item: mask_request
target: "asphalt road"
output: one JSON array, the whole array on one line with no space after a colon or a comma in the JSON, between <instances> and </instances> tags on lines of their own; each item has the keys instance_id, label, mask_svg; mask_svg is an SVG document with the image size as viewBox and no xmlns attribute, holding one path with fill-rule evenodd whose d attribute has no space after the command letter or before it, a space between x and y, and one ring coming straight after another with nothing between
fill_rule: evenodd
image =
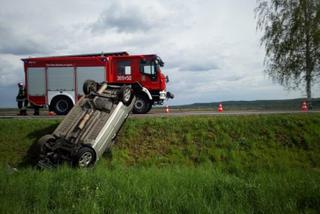
<instances>
[{"instance_id":1,"label":"asphalt road","mask_svg":"<svg viewBox=\"0 0 320 214\"><path fill-rule=\"evenodd\" d=\"M236 115L257 115L276 114L295 114L310 113L314 112L315 113L319 113L320 111L311 111L307 112L297 111L226 111L222 112L212 111L186 111L182 112L175 112L163 113L159 112L146 114L147 115L136 115L134 114L130 116L133 117L160 117L185 116L217 116Z\"/></svg>"},{"instance_id":2,"label":"asphalt road","mask_svg":"<svg viewBox=\"0 0 320 214\"><path fill-rule=\"evenodd\" d=\"M130 117L133 118L157 117L173 117L196 116L215 116L238 115L256 115L279 114L298 114L315 113L319 113L320 111L311 111L307 112L297 111L228 111L220 112L214 111L192 110L176 111L174 110L168 113L162 112L164 111L154 110L147 114L141 114L143 115L135 114L131 114ZM42 111L39 116L33 116L31 111L28 116L18 116L16 115L16 111L0 111L0 119L61 119L65 117L63 116L59 116L55 115L50 117L46 111Z\"/></svg>"}]
</instances>

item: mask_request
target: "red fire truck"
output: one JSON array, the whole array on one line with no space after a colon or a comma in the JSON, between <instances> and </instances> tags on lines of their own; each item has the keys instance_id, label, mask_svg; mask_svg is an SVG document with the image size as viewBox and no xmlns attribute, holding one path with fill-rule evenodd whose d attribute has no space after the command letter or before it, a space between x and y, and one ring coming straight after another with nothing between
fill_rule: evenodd
<instances>
[{"instance_id":1,"label":"red fire truck","mask_svg":"<svg viewBox=\"0 0 320 214\"><path fill-rule=\"evenodd\" d=\"M83 94L83 83L88 79L100 82L104 81L113 85L128 85L133 87L137 85L142 88L141 92L136 95L137 99L134 106L133 112L142 114L147 113L151 109L153 105L159 105L163 104L164 100L174 97L172 93L166 91L166 84L169 80L162 72L160 68L164 65L163 61L156 55L130 55L126 52L115 52L113 53L104 53L77 55L57 56L30 58L21 59L24 63L25 79L27 91L27 97L29 101L33 106L42 107L47 107L59 115L67 114L68 112Z\"/></svg>"}]
</instances>

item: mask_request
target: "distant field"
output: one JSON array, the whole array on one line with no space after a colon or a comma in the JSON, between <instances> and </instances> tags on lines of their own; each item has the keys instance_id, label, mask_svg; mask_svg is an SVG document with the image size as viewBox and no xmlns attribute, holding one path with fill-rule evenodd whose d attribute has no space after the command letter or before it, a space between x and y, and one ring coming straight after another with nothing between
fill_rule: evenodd
<instances>
[{"instance_id":1,"label":"distant field","mask_svg":"<svg viewBox=\"0 0 320 214\"><path fill-rule=\"evenodd\" d=\"M301 107L302 102L306 100L307 99L297 99L275 100L266 100L244 101L228 101L208 103L196 103L188 105L175 106L172 108L179 109L212 109L216 110L220 102L223 104L224 110L228 111L251 110L255 110L259 111L264 110L268 111L277 110L299 110ZM312 109L315 110L319 110L320 108L320 98L316 98L312 100Z\"/></svg>"},{"instance_id":2,"label":"distant field","mask_svg":"<svg viewBox=\"0 0 320 214\"><path fill-rule=\"evenodd\" d=\"M2 165L0 175L0 213L24 213L28 212L41 213L51 212L66 213L136 212L141 213L151 212L162 213L182 212L191 213L240 213L299 213L303 212L312 213L320 213L320 113L284 115L205 117L167 118L132 118L124 125L112 150L105 155L96 168L84 170L74 169L64 166L57 170L36 171L31 168L33 152L32 146L40 136L52 131L60 120L0 120L0 164ZM18 167L18 172L14 172L7 164Z\"/></svg>"}]
</instances>

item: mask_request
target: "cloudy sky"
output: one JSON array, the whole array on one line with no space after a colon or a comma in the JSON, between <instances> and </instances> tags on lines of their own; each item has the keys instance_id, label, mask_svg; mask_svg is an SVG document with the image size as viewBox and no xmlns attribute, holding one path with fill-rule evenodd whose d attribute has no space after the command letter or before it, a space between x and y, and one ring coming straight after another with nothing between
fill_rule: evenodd
<instances>
[{"instance_id":1,"label":"cloudy sky","mask_svg":"<svg viewBox=\"0 0 320 214\"><path fill-rule=\"evenodd\" d=\"M10 0L0 0L0 107L6 107L15 106L15 97L17 92L16 83L24 79L23 67L20 59L24 57L54 55L120 51L127 51L133 54L157 54L166 62L163 71L171 78L167 88L177 96L174 100L169 101L169 105L185 104L197 102L207 102L233 100L279 99L302 97L306 94L302 90L288 92L277 84L272 82L263 71L264 50L259 45L259 34L256 30L254 12L257 0L191 0L187 1L177 0L130 0L70 0L66 1L58 0L30 0L26 1ZM319 96L319 85L314 90L314 96Z\"/></svg>"}]
</instances>

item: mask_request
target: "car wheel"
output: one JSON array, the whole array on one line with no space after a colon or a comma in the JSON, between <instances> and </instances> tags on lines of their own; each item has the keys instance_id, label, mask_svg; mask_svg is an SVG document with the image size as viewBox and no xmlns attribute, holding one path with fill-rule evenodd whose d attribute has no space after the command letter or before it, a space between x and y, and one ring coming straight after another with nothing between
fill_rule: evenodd
<instances>
[{"instance_id":1,"label":"car wheel","mask_svg":"<svg viewBox=\"0 0 320 214\"><path fill-rule=\"evenodd\" d=\"M133 98L133 94L131 88L125 86L121 88L120 97L121 95L121 101L122 101L124 105L128 106L130 105Z\"/></svg>"},{"instance_id":2,"label":"car wheel","mask_svg":"<svg viewBox=\"0 0 320 214\"><path fill-rule=\"evenodd\" d=\"M93 165L95 161L96 157L95 156L95 151L94 153L93 149L86 147L82 147L78 152L78 153L75 160L75 166L82 168L85 168Z\"/></svg>"},{"instance_id":3,"label":"car wheel","mask_svg":"<svg viewBox=\"0 0 320 214\"><path fill-rule=\"evenodd\" d=\"M55 138L53 135L48 134L43 136L38 140L38 144L41 148L45 143L52 142L56 139Z\"/></svg>"},{"instance_id":4,"label":"car wheel","mask_svg":"<svg viewBox=\"0 0 320 214\"><path fill-rule=\"evenodd\" d=\"M92 92L96 92L97 90L97 86L98 86L96 82L93 80L86 80L83 85L83 91L85 95L87 95L91 93Z\"/></svg>"},{"instance_id":5,"label":"car wheel","mask_svg":"<svg viewBox=\"0 0 320 214\"><path fill-rule=\"evenodd\" d=\"M38 141L36 149L36 152L38 156L37 158L39 159L41 156L42 155L46 154L48 151L48 149L47 144L51 142L54 142L55 141L55 137L52 135L48 134L43 136L42 136Z\"/></svg>"},{"instance_id":6,"label":"car wheel","mask_svg":"<svg viewBox=\"0 0 320 214\"><path fill-rule=\"evenodd\" d=\"M72 109L73 105L73 103L70 98L69 98L65 96L58 96L53 99L51 103L50 108L51 109L58 115L65 115Z\"/></svg>"},{"instance_id":7,"label":"car wheel","mask_svg":"<svg viewBox=\"0 0 320 214\"><path fill-rule=\"evenodd\" d=\"M146 96L138 95L136 101L134 105L133 112L133 113L138 114L143 114L147 113L150 109L151 102L150 102Z\"/></svg>"}]
</instances>

